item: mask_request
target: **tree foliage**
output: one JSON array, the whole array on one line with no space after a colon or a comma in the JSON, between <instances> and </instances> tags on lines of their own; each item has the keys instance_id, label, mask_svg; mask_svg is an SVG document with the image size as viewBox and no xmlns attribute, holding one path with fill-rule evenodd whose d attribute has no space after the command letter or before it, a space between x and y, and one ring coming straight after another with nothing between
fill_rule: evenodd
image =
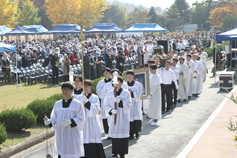
<instances>
[{"instance_id":1,"label":"tree foliage","mask_svg":"<svg viewBox=\"0 0 237 158\"><path fill-rule=\"evenodd\" d=\"M210 22L213 26L217 28L221 28L223 23L226 16L237 16L237 11L236 13L237 7L237 3L232 3L234 4L224 4L217 7L210 12L210 17L209 15Z\"/></svg>"},{"instance_id":2,"label":"tree foliage","mask_svg":"<svg viewBox=\"0 0 237 158\"><path fill-rule=\"evenodd\" d=\"M9 27L9 28L13 28L16 24L17 18L17 12L18 0L17 0L13 2L12 2L8 0L0 0L0 25L5 25Z\"/></svg>"},{"instance_id":3,"label":"tree foliage","mask_svg":"<svg viewBox=\"0 0 237 158\"><path fill-rule=\"evenodd\" d=\"M179 27L179 23L180 17L179 11L176 5L177 4L172 4L174 5L170 6L170 8L168 8L166 13L167 17L167 26L170 31L175 31L177 27L178 25Z\"/></svg>"},{"instance_id":4,"label":"tree foliage","mask_svg":"<svg viewBox=\"0 0 237 158\"><path fill-rule=\"evenodd\" d=\"M106 4L106 0L78 0L79 4L79 10L80 14L79 20L80 18L79 25L81 26L83 25L86 29L90 28L92 25L96 23L102 19L104 15L104 11L110 7Z\"/></svg>"},{"instance_id":5,"label":"tree foliage","mask_svg":"<svg viewBox=\"0 0 237 158\"><path fill-rule=\"evenodd\" d=\"M85 0L45 0L45 5L44 5L47 10L47 13L48 17L51 21L54 26L58 24L77 24L85 26L87 28L91 26L93 24L99 21L103 16L103 11L105 11L108 7L109 6L104 3L107 1L103 0L89 0L91 1Z\"/></svg>"},{"instance_id":6,"label":"tree foliage","mask_svg":"<svg viewBox=\"0 0 237 158\"><path fill-rule=\"evenodd\" d=\"M111 5L108 9L104 11L104 16L101 20L100 23L114 23L118 25L120 27L124 29L126 29L127 22L127 18L125 9L124 7L120 7L117 5Z\"/></svg>"},{"instance_id":7,"label":"tree foliage","mask_svg":"<svg viewBox=\"0 0 237 158\"><path fill-rule=\"evenodd\" d=\"M157 23L158 21L158 17L154 7L151 7L148 14L148 17L150 17L149 22L152 23Z\"/></svg>"},{"instance_id":8,"label":"tree foliage","mask_svg":"<svg viewBox=\"0 0 237 158\"><path fill-rule=\"evenodd\" d=\"M227 16L225 17L223 22L222 27L224 30L228 30L233 28L237 26L237 16L230 15L232 16Z\"/></svg>"},{"instance_id":9,"label":"tree foliage","mask_svg":"<svg viewBox=\"0 0 237 158\"><path fill-rule=\"evenodd\" d=\"M19 21L21 25L32 25L39 24L39 23L41 20L40 16L39 18L38 15L38 10L30 0L27 0L23 3L22 7L23 8L19 10Z\"/></svg>"},{"instance_id":10,"label":"tree foliage","mask_svg":"<svg viewBox=\"0 0 237 158\"><path fill-rule=\"evenodd\" d=\"M41 20L39 24L43 26L48 29L48 30L52 28L52 23L49 19L48 17L46 8L42 7L40 7L38 11L38 14L40 18L41 16Z\"/></svg>"},{"instance_id":11,"label":"tree foliage","mask_svg":"<svg viewBox=\"0 0 237 158\"><path fill-rule=\"evenodd\" d=\"M187 4L186 0L175 0L175 3L179 12L180 17L179 20L179 24L181 25L185 24L190 23L191 19L190 12L191 14L190 9L188 3Z\"/></svg>"},{"instance_id":12,"label":"tree foliage","mask_svg":"<svg viewBox=\"0 0 237 158\"><path fill-rule=\"evenodd\" d=\"M208 18L207 14L208 10L208 3L207 3L203 1L204 2L196 2L193 4L192 13L192 23L194 24L198 24L199 28L201 28L201 26L206 29L209 29L207 28Z\"/></svg>"},{"instance_id":13,"label":"tree foliage","mask_svg":"<svg viewBox=\"0 0 237 158\"><path fill-rule=\"evenodd\" d=\"M150 19L148 16L148 12L147 10L143 10L138 8L135 8L133 12L130 13L128 21L128 25L131 26L136 23L148 23Z\"/></svg>"}]
</instances>

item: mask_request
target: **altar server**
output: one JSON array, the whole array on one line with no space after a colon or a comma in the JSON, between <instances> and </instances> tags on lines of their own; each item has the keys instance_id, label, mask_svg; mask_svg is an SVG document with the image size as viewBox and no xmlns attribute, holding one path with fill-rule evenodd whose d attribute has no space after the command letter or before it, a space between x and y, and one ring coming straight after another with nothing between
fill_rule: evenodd
<instances>
[{"instance_id":1,"label":"altar server","mask_svg":"<svg viewBox=\"0 0 237 158\"><path fill-rule=\"evenodd\" d=\"M85 94L78 97L78 100L84 103L85 103L85 113L86 119L85 126L83 130L83 140L85 152L85 157L83 158L104 158L106 157L104 151L101 138L101 131L100 126L99 113L100 107L99 99L97 95L91 93L92 86L92 81L90 80L85 80L84 84Z\"/></svg>"},{"instance_id":2,"label":"altar server","mask_svg":"<svg viewBox=\"0 0 237 158\"><path fill-rule=\"evenodd\" d=\"M180 73L179 74L179 84L178 99L179 103L182 99L185 102L188 98L189 79L190 81L188 74L189 76L189 67L183 62L185 61L184 57L180 57L179 60Z\"/></svg>"},{"instance_id":3,"label":"altar server","mask_svg":"<svg viewBox=\"0 0 237 158\"><path fill-rule=\"evenodd\" d=\"M111 82L112 78L111 80L111 72L110 68L105 68L104 73L104 77L106 78L98 82L96 89L97 94L98 96L101 100L101 116L102 120L105 133L108 134L109 126L108 127L108 122L105 112L104 105L104 101L105 95L103 89L104 91L105 84Z\"/></svg>"},{"instance_id":4,"label":"altar server","mask_svg":"<svg viewBox=\"0 0 237 158\"><path fill-rule=\"evenodd\" d=\"M157 73L156 72L157 67L156 65L152 65L151 68L151 72L152 74L150 78L150 93L147 98L149 99L148 114L148 116L152 119L148 122L152 125L155 126L157 126L157 121L162 118L162 109L161 94L161 85L162 81L161 76Z\"/></svg>"},{"instance_id":5,"label":"altar server","mask_svg":"<svg viewBox=\"0 0 237 158\"><path fill-rule=\"evenodd\" d=\"M132 100L132 105L130 109L130 135L129 139L134 139L134 133L137 139L138 137L139 139L139 132L141 132L142 122L143 120L141 107L140 102L140 98L143 93L143 87L141 83L140 82L134 81L134 71L130 70L128 72L127 70L126 77L127 80L126 85L128 86L128 90L130 93Z\"/></svg>"},{"instance_id":6,"label":"altar server","mask_svg":"<svg viewBox=\"0 0 237 158\"><path fill-rule=\"evenodd\" d=\"M74 77L75 87L73 92L72 95L75 99L81 95L83 95L82 81L82 77L77 75L77 76Z\"/></svg>"},{"instance_id":7,"label":"altar server","mask_svg":"<svg viewBox=\"0 0 237 158\"><path fill-rule=\"evenodd\" d=\"M82 103L72 98L73 89L74 89L73 85L69 82L64 82L61 87L64 99L57 101L54 105L54 107L51 113L51 117L50 119L45 116L44 121L45 125L48 125L54 129L55 129L54 148L56 153L58 154L58 158L78 158L84 156L83 135L83 130L85 123L85 114L83 108Z\"/></svg>"},{"instance_id":8,"label":"altar server","mask_svg":"<svg viewBox=\"0 0 237 158\"><path fill-rule=\"evenodd\" d=\"M105 110L107 115L110 115L112 118L109 123L109 134L108 134L112 139L112 157L117 157L119 153L120 157L120 158L124 158L126 153L127 155L128 153L128 149L129 145L128 142L129 132L130 108L132 104L131 101L131 96L128 90L122 88L123 80L119 75L118 80L117 89L116 93L117 97L114 96L114 89L110 90L106 95L104 103ZM117 115L116 124L115 123L114 119L115 115ZM117 105L117 109L115 109L115 101Z\"/></svg>"}]
</instances>

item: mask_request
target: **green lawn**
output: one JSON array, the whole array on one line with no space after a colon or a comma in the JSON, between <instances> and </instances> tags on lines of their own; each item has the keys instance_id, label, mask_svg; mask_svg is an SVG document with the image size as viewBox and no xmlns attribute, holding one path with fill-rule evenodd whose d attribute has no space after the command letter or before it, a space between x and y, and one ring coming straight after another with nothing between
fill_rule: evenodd
<instances>
[{"instance_id":1,"label":"green lawn","mask_svg":"<svg viewBox=\"0 0 237 158\"><path fill-rule=\"evenodd\" d=\"M23 85L22 88L22 92L20 92L21 88L19 86L17 94L17 86L15 85L6 85L0 86L0 112L5 109L19 108L23 108L27 106L29 103L38 98L38 99L42 99L47 98L52 95L57 93L61 93L60 87L61 85L50 86L45 84L37 84L35 85Z\"/></svg>"}]
</instances>

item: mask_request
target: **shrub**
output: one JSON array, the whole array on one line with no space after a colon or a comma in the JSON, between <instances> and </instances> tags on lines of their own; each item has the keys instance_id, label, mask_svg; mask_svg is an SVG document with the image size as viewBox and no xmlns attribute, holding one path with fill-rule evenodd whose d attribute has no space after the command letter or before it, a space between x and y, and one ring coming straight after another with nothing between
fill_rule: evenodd
<instances>
[{"instance_id":1,"label":"shrub","mask_svg":"<svg viewBox=\"0 0 237 158\"><path fill-rule=\"evenodd\" d=\"M96 94L96 87L99 81L103 79L103 77L96 79L92 81L93 85L93 87L91 91L92 93Z\"/></svg>"},{"instance_id":2,"label":"shrub","mask_svg":"<svg viewBox=\"0 0 237 158\"><path fill-rule=\"evenodd\" d=\"M34 101L29 104L28 103L27 109L30 109L35 115L36 117L37 115L37 123L41 123L42 125L43 121L43 118L46 114L49 117L54 105L55 101L54 99L49 100L51 99L41 100L38 99Z\"/></svg>"},{"instance_id":3,"label":"shrub","mask_svg":"<svg viewBox=\"0 0 237 158\"><path fill-rule=\"evenodd\" d=\"M1 124L0 125L0 144L1 144L6 140L7 136L6 128Z\"/></svg>"},{"instance_id":4,"label":"shrub","mask_svg":"<svg viewBox=\"0 0 237 158\"><path fill-rule=\"evenodd\" d=\"M63 95L61 94L55 94L46 99L47 100L52 100L57 101L63 98Z\"/></svg>"},{"instance_id":5,"label":"shrub","mask_svg":"<svg viewBox=\"0 0 237 158\"><path fill-rule=\"evenodd\" d=\"M15 110L6 110L1 112L0 115L0 122L4 124L8 132L18 132L22 130L30 128L35 125L36 121L36 117L33 112L27 109L17 109Z\"/></svg>"}]
</instances>

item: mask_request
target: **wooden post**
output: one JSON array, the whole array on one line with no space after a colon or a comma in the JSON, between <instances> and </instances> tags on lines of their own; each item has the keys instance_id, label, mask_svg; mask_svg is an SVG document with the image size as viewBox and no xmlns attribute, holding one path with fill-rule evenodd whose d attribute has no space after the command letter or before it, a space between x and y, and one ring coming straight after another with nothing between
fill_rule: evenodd
<instances>
[{"instance_id":1,"label":"wooden post","mask_svg":"<svg viewBox=\"0 0 237 158\"><path fill-rule=\"evenodd\" d=\"M116 99L117 95L117 88L115 83L114 88L114 96ZM114 124L116 125L117 118L117 114L114 114ZM114 109L117 110L117 104L118 103L114 102Z\"/></svg>"}]
</instances>

